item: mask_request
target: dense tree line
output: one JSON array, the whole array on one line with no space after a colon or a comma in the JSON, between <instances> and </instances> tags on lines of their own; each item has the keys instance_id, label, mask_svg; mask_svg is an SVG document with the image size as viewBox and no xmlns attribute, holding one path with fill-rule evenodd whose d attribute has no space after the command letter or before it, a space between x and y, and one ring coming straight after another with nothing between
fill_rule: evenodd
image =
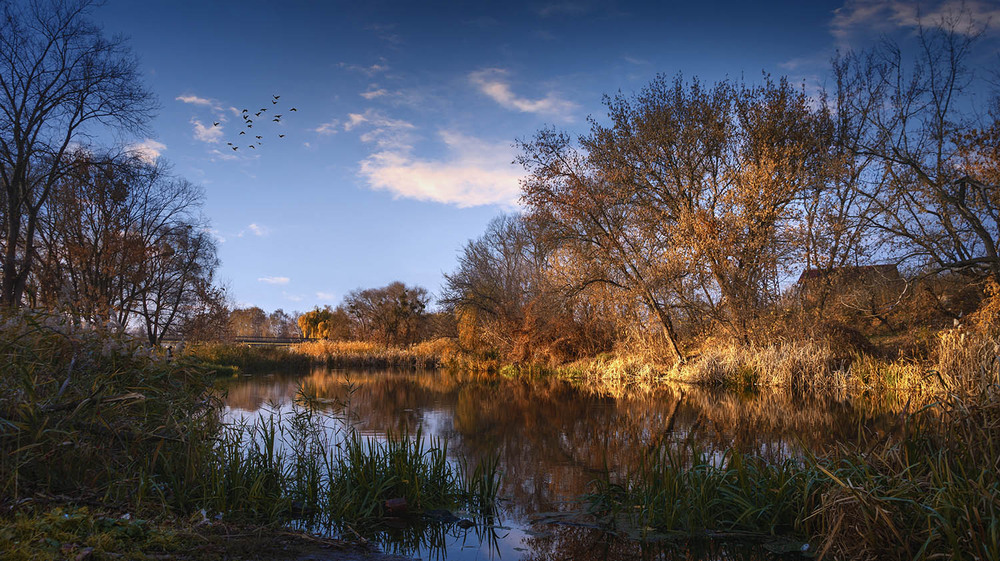
<instances>
[{"instance_id":1,"label":"dense tree line","mask_svg":"<svg viewBox=\"0 0 1000 561\"><path fill-rule=\"evenodd\" d=\"M409 345L425 339L429 334L430 315L426 309L431 299L426 289L418 286L409 287L403 283L397 281L383 287L354 290L347 294L340 305L335 308L328 306L299 315L297 322L304 337L338 340L366 340L388 345Z\"/></svg>"},{"instance_id":2,"label":"dense tree line","mask_svg":"<svg viewBox=\"0 0 1000 561\"><path fill-rule=\"evenodd\" d=\"M943 25L919 30L912 44L916 56L908 58L900 46L887 41L868 51L841 54L832 62L832 87L816 96L770 75L755 84L724 80L714 84L659 75L638 94L606 97L607 119L592 119L590 130L578 138L548 128L521 142L519 161L528 173L521 186L525 215L498 219L481 238L464 247L457 271L447 277L446 303L455 311L466 347L482 337L514 358L522 355L513 340L531 335L552 342L586 322L588 310L598 310L597 331L620 341L623 325L657 325L669 354L684 362L685 337L719 332L748 343L770 336L766 326L787 304L793 275L806 269L819 286L820 312L843 281L871 279L864 266L887 263L908 270L910 279L950 278L966 284L1000 278L999 96L986 107L975 105L976 77L970 67L978 30ZM550 334L525 319L535 302L543 302L547 320L561 325ZM898 288L898 302L911 284L894 285L890 280L881 286Z\"/></svg>"},{"instance_id":3,"label":"dense tree line","mask_svg":"<svg viewBox=\"0 0 1000 561\"><path fill-rule=\"evenodd\" d=\"M202 191L136 150L100 148L91 141L96 138L143 133L156 105L142 83L136 61L121 38L107 38L88 18L90 0L69 0L48 2L0 2L0 226L0 305L41 307L68 313L78 320L140 330L155 345L169 332L216 329L225 295L212 281L218 262L206 220L198 214Z\"/></svg>"}]
</instances>

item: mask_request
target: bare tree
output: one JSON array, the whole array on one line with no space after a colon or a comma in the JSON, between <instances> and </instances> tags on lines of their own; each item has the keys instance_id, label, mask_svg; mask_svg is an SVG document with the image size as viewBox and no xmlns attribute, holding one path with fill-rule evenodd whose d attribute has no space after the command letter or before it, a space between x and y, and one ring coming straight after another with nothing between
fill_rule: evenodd
<instances>
[{"instance_id":1,"label":"bare tree","mask_svg":"<svg viewBox=\"0 0 1000 561\"><path fill-rule=\"evenodd\" d=\"M215 244L210 234L198 224L182 223L173 225L158 238L158 243L148 248L145 276L138 295L138 313L144 325L147 338L151 344L157 345L172 329L179 330L188 319L196 315L202 306L200 295L207 293L213 282L214 273L218 265Z\"/></svg>"},{"instance_id":2,"label":"bare tree","mask_svg":"<svg viewBox=\"0 0 1000 561\"><path fill-rule=\"evenodd\" d=\"M426 321L426 307L429 301L427 290L419 286L407 287L404 283L396 281L384 287L351 291L344 299L344 308L354 319L361 338L391 344L412 344L421 339Z\"/></svg>"},{"instance_id":3,"label":"bare tree","mask_svg":"<svg viewBox=\"0 0 1000 561\"><path fill-rule=\"evenodd\" d=\"M983 125L974 106L975 78L972 65L976 44L983 29L960 25L961 18L941 20L937 26L919 28L915 39L917 51L912 63L898 44L886 41L871 53L872 63L856 67L877 110L867 116L872 131L859 140L858 153L876 157L886 181L868 185L864 192L879 213L872 224L893 241L895 259L915 263L929 273L948 271L977 275L989 274L1000 280L1000 199L989 161L997 155L989 140L998 125L995 110Z\"/></svg>"},{"instance_id":4,"label":"bare tree","mask_svg":"<svg viewBox=\"0 0 1000 561\"><path fill-rule=\"evenodd\" d=\"M135 61L121 38L108 39L86 17L92 2L88 0L42 0L29 3L2 1L0 24L0 181L3 191L1 249L0 305L19 306L36 256L36 240L39 215L53 188L73 168L73 159L69 155L74 146L82 144L101 127L136 132L141 130L154 108L152 97L142 86Z\"/></svg>"}]
</instances>

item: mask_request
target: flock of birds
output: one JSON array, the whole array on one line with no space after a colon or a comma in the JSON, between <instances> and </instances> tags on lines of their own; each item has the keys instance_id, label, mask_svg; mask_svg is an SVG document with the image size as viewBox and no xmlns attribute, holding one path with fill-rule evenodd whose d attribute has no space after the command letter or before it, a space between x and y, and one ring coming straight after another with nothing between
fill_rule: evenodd
<instances>
[{"instance_id":1,"label":"flock of birds","mask_svg":"<svg viewBox=\"0 0 1000 561\"><path fill-rule=\"evenodd\" d=\"M238 136L252 136L255 140L245 147L255 150L263 144L264 135L255 135L252 130L256 119L266 121L268 108L264 107L252 114L249 110L245 108L240 112L240 116L243 120L244 129L239 132ZM283 114L273 113L270 116L272 122L280 124ZM240 146L231 141L226 144L234 151L238 151ZM273 95L271 101L273 107L279 103L280 95ZM214 121L213 127L220 126L221 121ZM278 139L285 138L286 134L277 134ZM287 111L292 112L297 112L297 108L292 107ZM277 109L275 106L271 109Z\"/></svg>"}]
</instances>

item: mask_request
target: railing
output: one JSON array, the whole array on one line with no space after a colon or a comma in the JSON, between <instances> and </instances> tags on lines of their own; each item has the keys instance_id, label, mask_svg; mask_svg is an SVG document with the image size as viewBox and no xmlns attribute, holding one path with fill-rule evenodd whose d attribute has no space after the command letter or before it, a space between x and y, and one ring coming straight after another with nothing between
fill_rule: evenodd
<instances>
[{"instance_id":1,"label":"railing","mask_svg":"<svg viewBox=\"0 0 1000 561\"><path fill-rule=\"evenodd\" d=\"M299 337L234 337L232 342L238 344L244 344L252 346L282 346L296 344L306 342L312 340L307 338ZM165 345L173 345L182 342L182 339L177 337L165 337L160 344Z\"/></svg>"}]
</instances>

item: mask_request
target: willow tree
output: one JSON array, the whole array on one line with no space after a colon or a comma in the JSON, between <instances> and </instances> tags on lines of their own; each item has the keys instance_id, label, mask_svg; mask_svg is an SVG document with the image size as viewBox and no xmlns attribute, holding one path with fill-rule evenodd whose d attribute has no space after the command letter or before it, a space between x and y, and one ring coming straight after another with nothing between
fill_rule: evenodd
<instances>
[{"instance_id":1,"label":"willow tree","mask_svg":"<svg viewBox=\"0 0 1000 561\"><path fill-rule=\"evenodd\" d=\"M69 153L101 128L122 131L141 131L153 108L152 98L142 85L135 61L121 38L105 38L100 29L86 19L91 4L89 0L42 0L35 2L0 2L0 155L0 198L3 205L0 215L3 230L0 234L0 305L19 306L35 259L39 215L54 186L74 165Z\"/></svg>"}]
</instances>

